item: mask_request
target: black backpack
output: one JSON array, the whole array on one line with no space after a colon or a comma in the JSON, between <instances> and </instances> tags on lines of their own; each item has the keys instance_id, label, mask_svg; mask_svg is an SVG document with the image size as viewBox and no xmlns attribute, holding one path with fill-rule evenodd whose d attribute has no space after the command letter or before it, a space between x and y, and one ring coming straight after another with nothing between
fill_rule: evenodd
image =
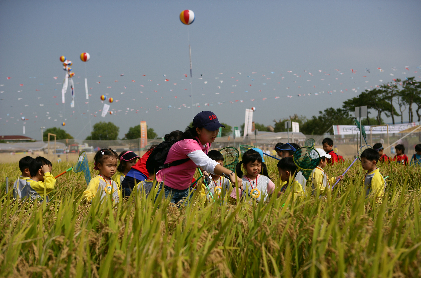
<instances>
[{"instance_id":1,"label":"black backpack","mask_svg":"<svg viewBox=\"0 0 421 281\"><path fill-rule=\"evenodd\" d=\"M172 145L178 141L165 141L161 143L156 147L154 149L151 153L146 162L146 168L149 174L152 175L157 173L161 169L182 164L191 159L187 158L178 160L165 164L164 163L166 160L169 151Z\"/></svg>"}]
</instances>

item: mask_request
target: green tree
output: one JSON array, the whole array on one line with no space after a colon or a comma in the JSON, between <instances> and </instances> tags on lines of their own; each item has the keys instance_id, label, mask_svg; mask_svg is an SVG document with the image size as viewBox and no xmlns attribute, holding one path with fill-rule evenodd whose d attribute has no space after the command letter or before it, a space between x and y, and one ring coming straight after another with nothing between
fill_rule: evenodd
<instances>
[{"instance_id":1,"label":"green tree","mask_svg":"<svg viewBox=\"0 0 421 281\"><path fill-rule=\"evenodd\" d=\"M222 137L230 135L232 132L232 126L228 125L229 124L223 123L222 122L220 123L226 127L224 128L223 126L222 129L221 135ZM190 127L194 126L193 125L193 122L190 122L188 126L187 125L186 130Z\"/></svg>"},{"instance_id":2,"label":"green tree","mask_svg":"<svg viewBox=\"0 0 421 281\"><path fill-rule=\"evenodd\" d=\"M421 103L420 93L421 93L420 83L414 80L415 77L410 77L408 78L402 82L403 86L403 88L400 92L400 96L402 97L402 101L408 106L408 114L409 122L414 122L413 119L413 103L417 104L418 107L417 112L416 110L419 120L418 118L419 121L421 117L419 112Z\"/></svg>"},{"instance_id":3,"label":"green tree","mask_svg":"<svg viewBox=\"0 0 421 281\"><path fill-rule=\"evenodd\" d=\"M304 116L298 116L297 114L293 114L295 115L288 117L290 118L279 119L279 121L275 120L273 120L275 123L274 128L274 132L287 132L288 129L285 128L285 122L288 121L294 122L298 122L300 127L301 128L303 124L307 121L307 118ZM291 129L290 130L291 132ZM301 129L300 130L301 132Z\"/></svg>"},{"instance_id":4,"label":"green tree","mask_svg":"<svg viewBox=\"0 0 421 281\"><path fill-rule=\"evenodd\" d=\"M258 123L255 123L255 129L259 131L257 132L269 131L268 127L266 125ZM244 129L245 123L243 123L240 127L240 135L243 135L244 133Z\"/></svg>"},{"instance_id":5,"label":"green tree","mask_svg":"<svg viewBox=\"0 0 421 281\"><path fill-rule=\"evenodd\" d=\"M117 140L119 129L116 125L111 122L102 122L102 121L97 123L93 126L93 130L90 136L87 137L86 140Z\"/></svg>"},{"instance_id":6,"label":"green tree","mask_svg":"<svg viewBox=\"0 0 421 281\"><path fill-rule=\"evenodd\" d=\"M384 96L384 98L388 100L391 106L390 111L391 111L392 123L395 124L395 120L394 118L396 110L394 110L393 106L393 102L396 96L397 97L399 94L398 84L402 81L400 79L396 79L394 82L396 83L390 83L381 85L380 88L383 92ZM396 115L399 116L399 115L400 114Z\"/></svg>"},{"instance_id":7,"label":"green tree","mask_svg":"<svg viewBox=\"0 0 421 281\"><path fill-rule=\"evenodd\" d=\"M140 138L140 133L141 135L140 129L140 125L137 125L133 127L130 127L128 132L125 135L125 139L136 139ZM153 128L148 128L147 131L147 138L149 139L153 139L157 138L158 135L156 133Z\"/></svg>"},{"instance_id":8,"label":"green tree","mask_svg":"<svg viewBox=\"0 0 421 281\"><path fill-rule=\"evenodd\" d=\"M321 135L327 132L333 135L333 129L332 125L338 124L345 125L354 125L353 119L355 119L350 115L349 111L341 108L335 109L331 107L319 112L319 116L312 116L312 118L308 120L301 126L300 130L303 134L314 135Z\"/></svg>"},{"instance_id":9,"label":"green tree","mask_svg":"<svg viewBox=\"0 0 421 281\"><path fill-rule=\"evenodd\" d=\"M384 113L389 118L391 114L400 115L396 111L393 105L387 99L386 101L386 96L383 90L375 88L377 89L366 90L356 97L346 100L343 104L343 109L351 112L355 112L355 107L366 106L370 109L373 109L377 111L377 117L376 117L378 125L381 125L381 114ZM372 113L369 110L368 113Z\"/></svg>"},{"instance_id":10,"label":"green tree","mask_svg":"<svg viewBox=\"0 0 421 281\"><path fill-rule=\"evenodd\" d=\"M56 135L56 139L60 140L63 139L73 139L73 137L64 130L60 128L54 127L53 128L49 128L44 131L43 134L43 140L46 141L48 140L48 133L51 133Z\"/></svg>"}]
</instances>

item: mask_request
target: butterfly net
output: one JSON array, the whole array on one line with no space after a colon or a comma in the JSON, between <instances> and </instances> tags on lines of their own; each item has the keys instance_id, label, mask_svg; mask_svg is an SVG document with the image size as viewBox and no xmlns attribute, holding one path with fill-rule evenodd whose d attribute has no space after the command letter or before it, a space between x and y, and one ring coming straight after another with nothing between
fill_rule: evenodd
<instances>
[{"instance_id":1,"label":"butterfly net","mask_svg":"<svg viewBox=\"0 0 421 281\"><path fill-rule=\"evenodd\" d=\"M79 156L78 162L76 164L73 168L73 172L77 173L79 172L83 172L87 184L89 184L89 183L91 179L90 171L89 167L88 158L86 154L86 152L82 152Z\"/></svg>"},{"instance_id":2,"label":"butterfly net","mask_svg":"<svg viewBox=\"0 0 421 281\"><path fill-rule=\"evenodd\" d=\"M298 149L294 152L293 157L294 162L297 166L302 172L307 181L309 177L310 176L313 169L316 168L320 161L320 156L316 149L313 148L315 147L309 147L305 146Z\"/></svg>"},{"instance_id":3,"label":"butterfly net","mask_svg":"<svg viewBox=\"0 0 421 281\"><path fill-rule=\"evenodd\" d=\"M235 171L236 166L239 162L239 152L236 148L232 147L226 147L219 150L224 157L224 167L232 171Z\"/></svg>"}]
</instances>

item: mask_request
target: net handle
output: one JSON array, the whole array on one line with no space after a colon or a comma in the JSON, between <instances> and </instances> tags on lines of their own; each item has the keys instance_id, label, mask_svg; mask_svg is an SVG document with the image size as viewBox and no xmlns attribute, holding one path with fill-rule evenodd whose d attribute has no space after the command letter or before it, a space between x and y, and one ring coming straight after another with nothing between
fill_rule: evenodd
<instances>
[{"instance_id":1,"label":"net handle","mask_svg":"<svg viewBox=\"0 0 421 281\"><path fill-rule=\"evenodd\" d=\"M72 170L74 168L72 167L69 168L65 171L61 173L54 177L57 178L66 173Z\"/></svg>"},{"instance_id":2,"label":"net handle","mask_svg":"<svg viewBox=\"0 0 421 281\"><path fill-rule=\"evenodd\" d=\"M351 168L358 158L359 157L356 157L349 167L348 167L342 175L343 176L347 173L350 168ZM338 183L341 179L339 178L332 187L332 191L333 189Z\"/></svg>"}]
</instances>

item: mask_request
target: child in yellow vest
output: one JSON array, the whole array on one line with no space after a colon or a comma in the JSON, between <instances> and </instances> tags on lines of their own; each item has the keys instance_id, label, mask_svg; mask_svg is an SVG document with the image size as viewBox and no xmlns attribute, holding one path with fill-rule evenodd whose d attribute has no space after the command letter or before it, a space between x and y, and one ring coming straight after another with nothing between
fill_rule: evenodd
<instances>
[{"instance_id":1,"label":"child in yellow vest","mask_svg":"<svg viewBox=\"0 0 421 281\"><path fill-rule=\"evenodd\" d=\"M320 158L320 162L318 166L313 170L311 175L312 185L312 195L325 195L333 186L335 182L339 179L343 179L343 176L333 177L329 178L323 168L327 166L328 161L331 157L331 155L326 153L323 149L319 148L316 149L319 154Z\"/></svg>"},{"instance_id":2,"label":"child in yellow vest","mask_svg":"<svg viewBox=\"0 0 421 281\"><path fill-rule=\"evenodd\" d=\"M363 169L368 171L367 172L364 179L364 184L366 191L366 197L375 197L376 203L381 203L383 198L386 185L385 181L379 170L376 165L380 157L379 153L375 149L369 148L364 150L361 156L361 164Z\"/></svg>"},{"instance_id":3,"label":"child in yellow vest","mask_svg":"<svg viewBox=\"0 0 421 281\"><path fill-rule=\"evenodd\" d=\"M37 157L30 163L29 168L31 178L26 179L26 184L23 188L18 191L18 195L21 199L28 198L33 200L38 199L45 199L49 202L48 194L54 190L56 181L54 177L51 173L52 167L51 162L43 157Z\"/></svg>"},{"instance_id":4,"label":"child in yellow vest","mask_svg":"<svg viewBox=\"0 0 421 281\"><path fill-rule=\"evenodd\" d=\"M119 202L120 194L117 183L112 180L112 176L115 174L117 166L117 154L110 149L102 149L98 151L94 157L94 169L99 170L99 175L91 179L87 188L83 193L83 200L91 202L93 198L99 194L101 202L106 198L111 195L111 199L114 204Z\"/></svg>"},{"instance_id":5,"label":"child in yellow vest","mask_svg":"<svg viewBox=\"0 0 421 281\"><path fill-rule=\"evenodd\" d=\"M297 167L294 162L292 157L285 157L280 160L277 165L279 174L280 177L282 182L287 182L282 187L279 193L278 192L278 197L279 197L286 192L288 187L289 187L293 190L294 200L294 201L298 199L297 198L301 199L305 196L304 190L302 186L295 178Z\"/></svg>"}]
</instances>

